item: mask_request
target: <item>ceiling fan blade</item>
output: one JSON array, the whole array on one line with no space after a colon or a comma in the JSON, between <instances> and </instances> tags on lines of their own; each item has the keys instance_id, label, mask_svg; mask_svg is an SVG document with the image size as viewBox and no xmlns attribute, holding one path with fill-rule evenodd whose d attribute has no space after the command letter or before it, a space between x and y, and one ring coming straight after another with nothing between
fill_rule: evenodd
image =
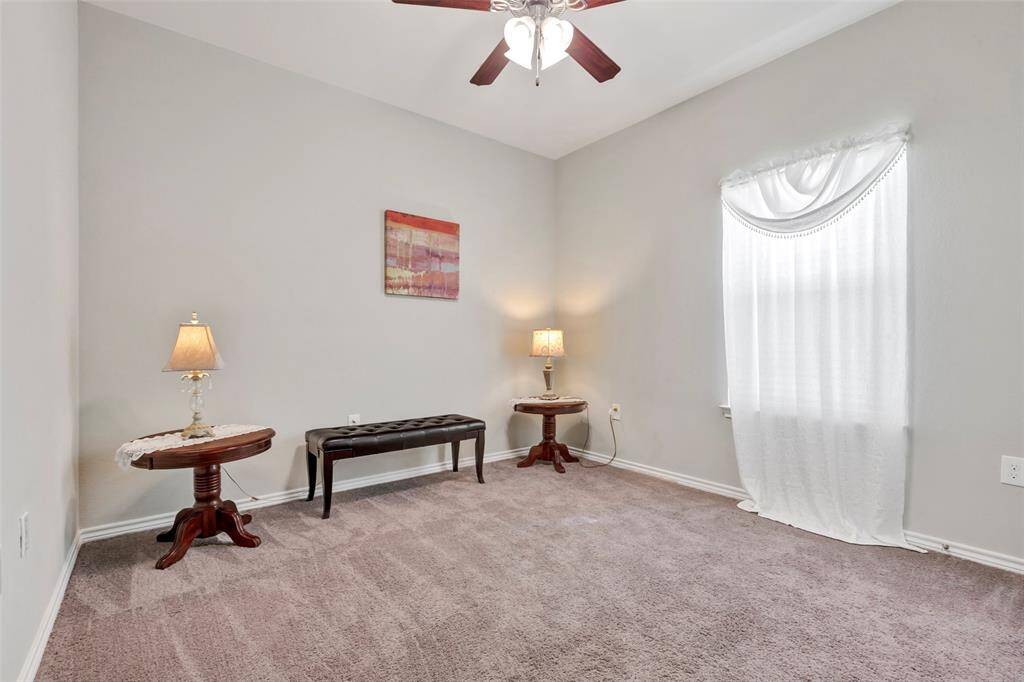
<instances>
[{"instance_id":1,"label":"ceiling fan blade","mask_svg":"<svg viewBox=\"0 0 1024 682\"><path fill-rule=\"evenodd\" d=\"M566 51L574 60L599 82L604 82L616 76L622 69L574 25L573 38Z\"/></svg>"},{"instance_id":2,"label":"ceiling fan blade","mask_svg":"<svg viewBox=\"0 0 1024 682\"><path fill-rule=\"evenodd\" d=\"M492 84L504 68L509 60L505 57L505 53L510 49L503 38L481 65L470 81L472 84L480 86Z\"/></svg>"},{"instance_id":3,"label":"ceiling fan blade","mask_svg":"<svg viewBox=\"0 0 1024 682\"><path fill-rule=\"evenodd\" d=\"M490 0L391 0L395 3L400 4L416 5L460 9L484 11L490 11L491 7ZM599 2L602 0L594 0Z\"/></svg>"},{"instance_id":4,"label":"ceiling fan blade","mask_svg":"<svg viewBox=\"0 0 1024 682\"><path fill-rule=\"evenodd\" d=\"M599 7L623 1L624 0L586 0L586 6L582 9L590 9Z\"/></svg>"}]
</instances>

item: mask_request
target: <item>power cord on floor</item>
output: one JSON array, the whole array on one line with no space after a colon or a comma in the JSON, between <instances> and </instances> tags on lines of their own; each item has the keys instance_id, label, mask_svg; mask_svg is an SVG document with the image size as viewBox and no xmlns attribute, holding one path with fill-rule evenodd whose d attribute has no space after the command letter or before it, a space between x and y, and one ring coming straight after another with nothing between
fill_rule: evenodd
<instances>
[{"instance_id":1,"label":"power cord on floor","mask_svg":"<svg viewBox=\"0 0 1024 682\"><path fill-rule=\"evenodd\" d=\"M226 468L222 464L221 469L242 493L246 495L251 499L257 501L261 499L253 495L247 491L237 482Z\"/></svg>"},{"instance_id":2,"label":"power cord on floor","mask_svg":"<svg viewBox=\"0 0 1024 682\"><path fill-rule=\"evenodd\" d=\"M614 423L609 413L609 423L613 439L613 454L609 460L601 463L588 465L584 463L585 458L581 457L579 464L583 468L597 468L609 465L614 461L617 455L617 437L615 432ZM591 437L591 428L589 416L589 404L585 411L587 430L586 438L583 446L580 452L585 453Z\"/></svg>"}]
</instances>

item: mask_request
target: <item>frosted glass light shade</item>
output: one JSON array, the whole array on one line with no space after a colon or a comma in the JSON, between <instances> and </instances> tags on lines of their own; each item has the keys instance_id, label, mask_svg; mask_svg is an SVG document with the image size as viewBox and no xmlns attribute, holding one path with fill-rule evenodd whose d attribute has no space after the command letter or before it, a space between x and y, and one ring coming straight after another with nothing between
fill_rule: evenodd
<instances>
[{"instance_id":1,"label":"frosted glass light shade","mask_svg":"<svg viewBox=\"0 0 1024 682\"><path fill-rule=\"evenodd\" d=\"M565 355L563 339L563 331L556 329L544 329L532 331L532 343L531 356L546 357L561 357Z\"/></svg>"},{"instance_id":2,"label":"frosted glass light shade","mask_svg":"<svg viewBox=\"0 0 1024 682\"><path fill-rule=\"evenodd\" d=\"M534 42L537 25L530 16L512 18L506 22L504 32L505 41L509 48L505 55L507 59L529 70L533 68ZM568 56L566 50L572 41L574 30L572 24L556 17L549 16L540 24L541 38L540 44L541 68L545 70Z\"/></svg>"},{"instance_id":3,"label":"frosted glass light shade","mask_svg":"<svg viewBox=\"0 0 1024 682\"><path fill-rule=\"evenodd\" d=\"M574 30L571 23L554 17L548 17L541 23L541 60L542 70L552 66L568 56L566 50L572 41Z\"/></svg>"},{"instance_id":4,"label":"frosted glass light shade","mask_svg":"<svg viewBox=\"0 0 1024 682\"><path fill-rule=\"evenodd\" d=\"M189 372L194 371L217 370L223 368L223 362L214 340L211 329L208 324L198 322L197 314L193 313L191 322L180 323L177 338L168 361L162 371L182 371Z\"/></svg>"},{"instance_id":5,"label":"frosted glass light shade","mask_svg":"<svg viewBox=\"0 0 1024 682\"><path fill-rule=\"evenodd\" d=\"M506 22L504 30L505 41L509 48L505 55L509 60L527 69L532 68L532 60L536 25L531 17L515 17Z\"/></svg>"}]
</instances>

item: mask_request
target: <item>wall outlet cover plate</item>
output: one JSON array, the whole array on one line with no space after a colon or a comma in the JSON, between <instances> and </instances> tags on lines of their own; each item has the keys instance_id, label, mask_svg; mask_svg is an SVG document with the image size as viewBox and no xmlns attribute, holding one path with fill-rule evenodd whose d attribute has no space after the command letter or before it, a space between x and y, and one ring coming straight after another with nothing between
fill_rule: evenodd
<instances>
[{"instance_id":1,"label":"wall outlet cover plate","mask_svg":"<svg viewBox=\"0 0 1024 682\"><path fill-rule=\"evenodd\" d=\"M1024 458L1020 457L1004 456L1001 459L1000 482L1005 484L1024 487Z\"/></svg>"}]
</instances>

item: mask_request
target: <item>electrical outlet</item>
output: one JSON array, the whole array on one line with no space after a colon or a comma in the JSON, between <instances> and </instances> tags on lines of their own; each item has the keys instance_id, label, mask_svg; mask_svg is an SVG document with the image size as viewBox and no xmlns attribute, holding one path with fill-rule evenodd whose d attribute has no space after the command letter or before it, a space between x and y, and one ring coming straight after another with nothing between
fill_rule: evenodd
<instances>
[{"instance_id":1,"label":"electrical outlet","mask_svg":"<svg viewBox=\"0 0 1024 682\"><path fill-rule=\"evenodd\" d=\"M1001 469L1000 482L1006 484L1024 487L1024 458L1019 457L1003 456L1001 459Z\"/></svg>"},{"instance_id":2,"label":"electrical outlet","mask_svg":"<svg viewBox=\"0 0 1024 682\"><path fill-rule=\"evenodd\" d=\"M29 540L29 515L27 511L19 517L19 555L22 559L25 557L30 547Z\"/></svg>"},{"instance_id":3,"label":"electrical outlet","mask_svg":"<svg viewBox=\"0 0 1024 682\"><path fill-rule=\"evenodd\" d=\"M622 416L621 411L621 404L613 403L609 411L609 414L613 420L621 420Z\"/></svg>"},{"instance_id":4,"label":"electrical outlet","mask_svg":"<svg viewBox=\"0 0 1024 682\"><path fill-rule=\"evenodd\" d=\"M357 425L361 423L361 418L360 414L348 414L348 425Z\"/></svg>"}]
</instances>

